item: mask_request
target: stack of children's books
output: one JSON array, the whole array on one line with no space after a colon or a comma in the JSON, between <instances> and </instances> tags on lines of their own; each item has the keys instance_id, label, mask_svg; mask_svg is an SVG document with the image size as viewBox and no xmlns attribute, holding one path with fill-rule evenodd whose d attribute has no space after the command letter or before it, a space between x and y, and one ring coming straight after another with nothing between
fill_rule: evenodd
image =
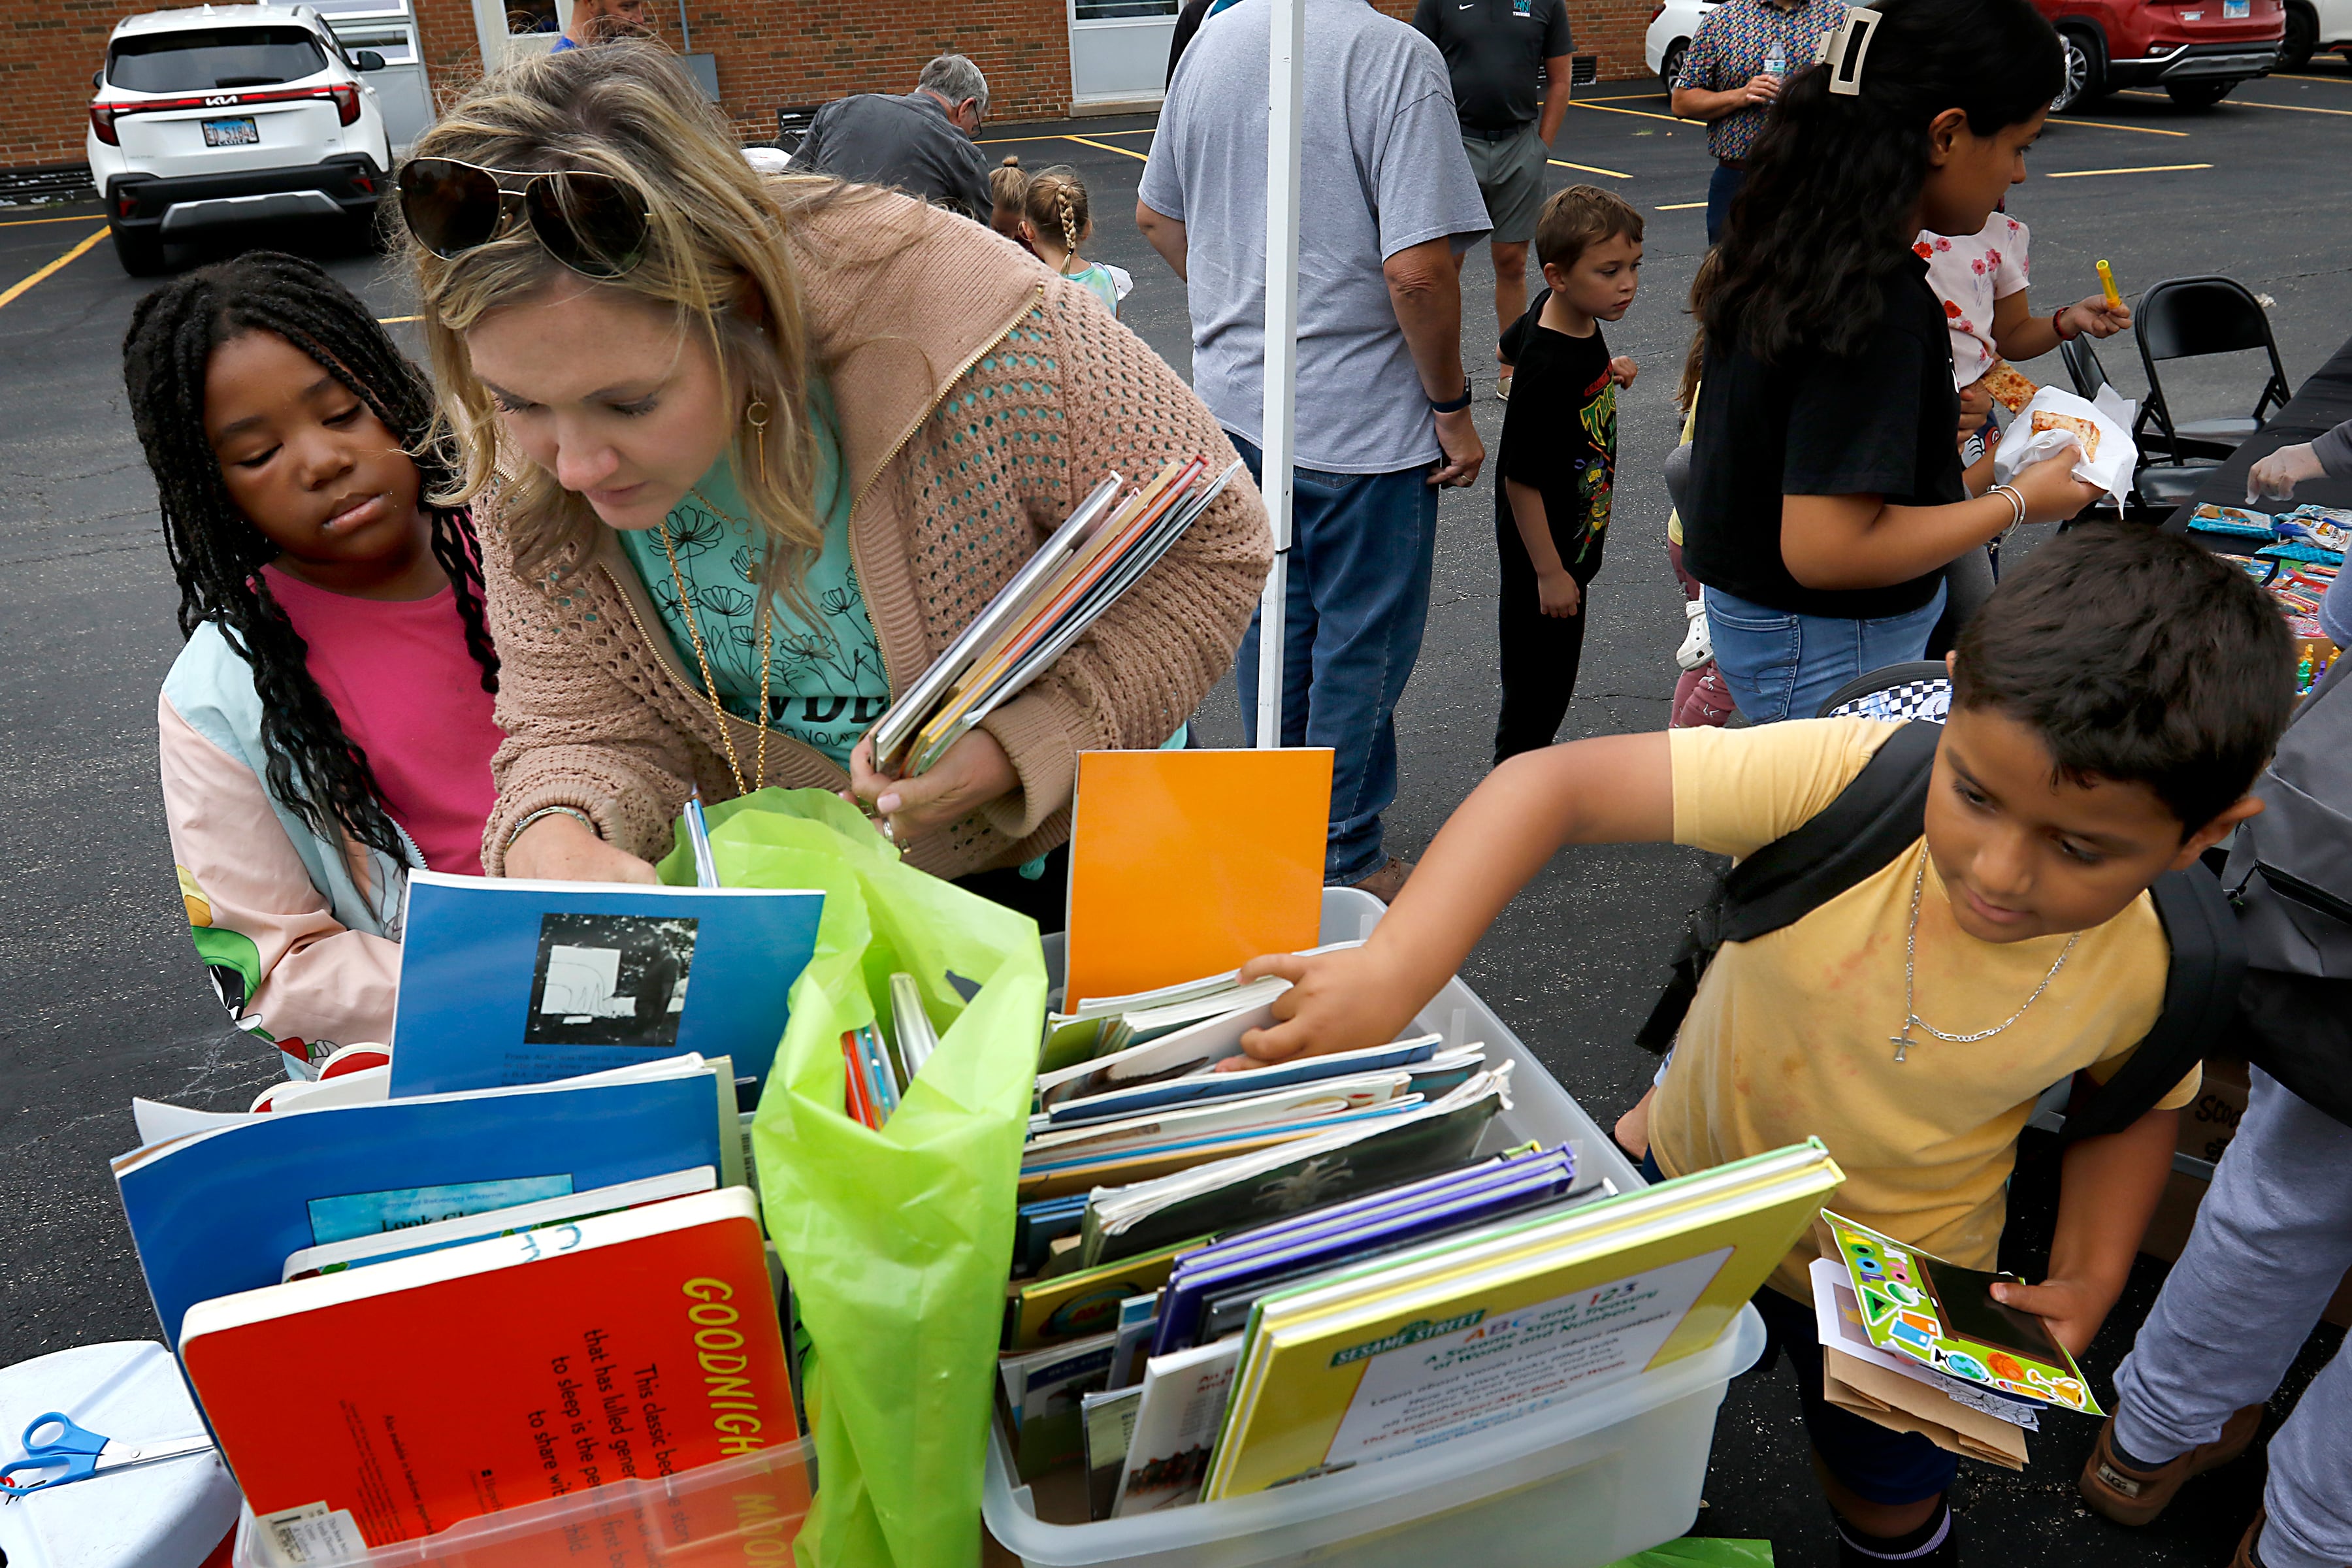
<instances>
[{"instance_id":1,"label":"stack of children's books","mask_svg":"<svg viewBox=\"0 0 2352 1568\"><path fill-rule=\"evenodd\" d=\"M442 1531L462 1521L631 1479L656 1479L795 1442L802 1431L782 1325L790 1308L746 1173L731 1061L692 1055L536 1085L199 1118L146 1106L142 1121L172 1133L114 1162L121 1199L164 1334L250 1507L264 1560L327 1563ZM796 1463L785 1484L805 1497Z\"/></svg>"},{"instance_id":2,"label":"stack of children's books","mask_svg":"<svg viewBox=\"0 0 2352 1568\"><path fill-rule=\"evenodd\" d=\"M625 1568L663 1561L663 1540L733 1535L740 1496L759 1491L761 1519L781 1525L807 1509L788 1292L751 1183L736 1059L677 1047L677 1037L743 1037L764 1068L784 1016L774 957L803 958L821 896L486 883L418 877L393 1048L357 1050L327 1077L268 1096L268 1111L216 1113L139 1102L142 1145L112 1164L161 1328L250 1508L252 1555L268 1564L343 1562L509 1510L593 1504L598 1561ZM739 1461L760 1471L706 1497L639 1500L629 1487ZM483 967L473 1000L453 999L441 954ZM515 1541L481 1563L546 1561ZM612 1052L624 1064L580 1073L579 1053ZM446 1074L474 1080L455 1090L415 1089ZM479 938L470 960L454 925Z\"/></svg>"},{"instance_id":3,"label":"stack of children's books","mask_svg":"<svg viewBox=\"0 0 2352 1568\"><path fill-rule=\"evenodd\" d=\"M1509 1107L1510 1061L1426 1034L1370 1048L1260 1066L1241 1052L1243 1034L1266 1024L1283 984L1222 974L1139 995L1076 1000L1046 1020L1002 1342L1002 1412L1019 1474L1070 1519L1118 1517L1259 1491L1482 1431L1706 1347L1810 1224L1843 1174L1816 1142L1630 1194L1578 1173L1572 1150L1514 1143L1496 1117Z\"/></svg>"},{"instance_id":4,"label":"stack of children's books","mask_svg":"<svg viewBox=\"0 0 2352 1568\"><path fill-rule=\"evenodd\" d=\"M2002 1304L1991 1296L1991 1285L2013 1277L1969 1268L1907 1246L1832 1212L1822 1212L1822 1255L1811 1266L1819 1337L1824 1348L1824 1394L1831 1402L1898 1431L1916 1431L1951 1451L2021 1471L2027 1460L2025 1432L2039 1429L2039 1414L2048 1410L2102 1415L2080 1368L2043 1320Z\"/></svg>"}]
</instances>

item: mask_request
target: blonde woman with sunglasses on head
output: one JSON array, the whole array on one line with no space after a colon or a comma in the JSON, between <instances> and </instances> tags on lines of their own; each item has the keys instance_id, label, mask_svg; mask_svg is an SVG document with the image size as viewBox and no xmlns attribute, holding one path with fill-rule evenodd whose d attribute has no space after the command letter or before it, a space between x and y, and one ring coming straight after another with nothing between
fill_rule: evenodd
<instances>
[{"instance_id":1,"label":"blonde woman with sunglasses on head","mask_svg":"<svg viewBox=\"0 0 2352 1568\"><path fill-rule=\"evenodd\" d=\"M421 139L401 179L425 323L450 433L466 454L458 496L476 509L491 622L504 658L498 805L486 827L484 863L493 875L647 882L689 790L715 801L770 784L849 789L919 865L978 885L1020 908L1057 914L1058 893L1010 873L1065 843L1078 751L1161 746L1230 664L1271 559L1265 511L1253 488L1233 484L1173 551L1046 674L918 777L878 774L862 736L1107 470L1139 479L1180 455L1231 463L1230 442L1173 372L1074 282L1057 279L982 226L891 193L803 177L761 181L670 57L654 47L623 44L520 63L489 79Z\"/></svg>"}]
</instances>

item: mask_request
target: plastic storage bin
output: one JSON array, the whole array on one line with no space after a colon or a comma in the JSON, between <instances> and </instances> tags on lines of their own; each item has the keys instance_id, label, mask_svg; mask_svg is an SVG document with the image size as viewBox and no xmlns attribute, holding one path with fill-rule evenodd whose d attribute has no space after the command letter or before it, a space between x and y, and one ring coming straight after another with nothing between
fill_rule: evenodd
<instances>
[{"instance_id":1,"label":"plastic storage bin","mask_svg":"<svg viewBox=\"0 0 2352 1568\"><path fill-rule=\"evenodd\" d=\"M808 1465L813 1444L803 1439L660 1479L618 1480L573 1494L465 1520L438 1533L352 1555L305 1557L301 1568L557 1568L566 1564L608 1568L789 1568L794 1560L793 1544L810 1504ZM289 1561L265 1548L251 1511L239 1511L232 1568L276 1568Z\"/></svg>"},{"instance_id":2,"label":"plastic storage bin","mask_svg":"<svg viewBox=\"0 0 2352 1568\"><path fill-rule=\"evenodd\" d=\"M1482 1568L1593 1568L1683 1534L1696 1517L1718 1407L1728 1379L1752 1364L1764 1346L1762 1321L1747 1308L1709 1350L1472 1436L1248 1497L1096 1523L1056 1524L1039 1518L1032 1489L1017 1484L1002 1427L992 1428L982 1515L994 1539L1034 1568L1223 1568L1310 1563L1364 1568L1425 1568L1432 1563L1475 1562ZM1419 1015L1422 1028L1444 1034L1448 1046L1475 1041L1514 1061L1511 1110L1498 1116L1486 1142L1494 1149L1535 1138L1574 1146L1580 1172L1612 1178L1623 1192L1643 1184L1633 1165L1484 1003L1456 977ZM1366 935L1385 907L1357 889L1326 889L1319 940L1327 943ZM1060 941L1046 938L1048 971L1059 982Z\"/></svg>"}]
</instances>

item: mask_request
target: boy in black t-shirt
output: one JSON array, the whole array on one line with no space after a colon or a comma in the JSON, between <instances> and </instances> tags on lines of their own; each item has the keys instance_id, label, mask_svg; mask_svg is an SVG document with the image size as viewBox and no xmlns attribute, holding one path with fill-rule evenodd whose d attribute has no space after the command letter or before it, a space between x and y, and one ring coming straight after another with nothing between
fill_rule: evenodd
<instances>
[{"instance_id":1,"label":"boy in black t-shirt","mask_svg":"<svg viewBox=\"0 0 2352 1568\"><path fill-rule=\"evenodd\" d=\"M1642 255L1643 220L1637 210L1612 193L1580 184L1553 195L1540 214L1534 240L1548 288L1501 339L1502 356L1517 369L1501 434L1496 491L1500 584L1498 616L1502 698L1494 761L1551 744L1572 696L1584 634L1587 588L1601 565L1616 458L1616 395L1637 374L1630 357L1612 358L1598 323L1620 319L1634 300Z\"/></svg>"}]
</instances>

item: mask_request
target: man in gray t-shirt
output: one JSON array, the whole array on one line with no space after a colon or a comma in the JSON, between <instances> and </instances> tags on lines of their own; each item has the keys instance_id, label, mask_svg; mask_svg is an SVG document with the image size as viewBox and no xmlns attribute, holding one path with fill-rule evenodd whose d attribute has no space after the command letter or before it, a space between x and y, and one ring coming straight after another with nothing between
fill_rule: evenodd
<instances>
[{"instance_id":1,"label":"man in gray t-shirt","mask_svg":"<svg viewBox=\"0 0 2352 1568\"><path fill-rule=\"evenodd\" d=\"M1395 795L1394 708L1417 657L1428 601L1438 485L1471 485L1483 460L1459 351L1460 294L1455 258L1489 228L1486 207L1464 153L1446 67L1434 45L1360 0L1300 0L1306 8L1298 322L1293 545L1286 613L1283 744L1332 746L1335 761L1327 879L1391 897L1411 868L1382 851L1380 815ZM1188 285L1195 389L1256 471L1263 412L1269 0L1240 0L1204 24L1176 68L1141 184L1136 218L1148 238ZM1256 629L1254 622L1237 664L1245 728L1255 740Z\"/></svg>"}]
</instances>

